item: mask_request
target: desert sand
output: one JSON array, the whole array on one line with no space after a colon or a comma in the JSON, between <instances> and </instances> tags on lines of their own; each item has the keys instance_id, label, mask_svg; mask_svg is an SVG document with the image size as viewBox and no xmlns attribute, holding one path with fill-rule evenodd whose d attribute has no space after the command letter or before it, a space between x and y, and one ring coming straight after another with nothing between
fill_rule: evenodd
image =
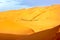
<instances>
[{"instance_id":1,"label":"desert sand","mask_svg":"<svg viewBox=\"0 0 60 40\"><path fill-rule=\"evenodd\" d=\"M56 34L58 31L60 23L60 5L53 5L49 6L41 7L36 7L27 9L15 10L11 10L3 12L0 12L0 25L1 23L0 28L0 34L1 32L0 39L2 40L56 40L54 39L56 36ZM17 39L15 39L15 38L16 38Z\"/></svg>"}]
</instances>

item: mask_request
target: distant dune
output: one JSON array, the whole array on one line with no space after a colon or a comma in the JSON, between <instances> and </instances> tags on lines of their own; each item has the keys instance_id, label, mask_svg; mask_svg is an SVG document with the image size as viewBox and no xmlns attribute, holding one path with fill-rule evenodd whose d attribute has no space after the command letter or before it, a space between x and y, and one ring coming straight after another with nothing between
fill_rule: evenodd
<instances>
[{"instance_id":1,"label":"distant dune","mask_svg":"<svg viewBox=\"0 0 60 40\"><path fill-rule=\"evenodd\" d=\"M43 8L42 6L34 7L28 9L21 9L21 10L9 10L9 11L0 12L0 33L2 33L0 34L0 38L1 40L16 40L15 38L17 38L17 40L55 40L54 38L56 37L56 34L57 33L60 26L59 25L60 25L60 4L52 5L51 6L44 6ZM5 39L5 36L7 36L6 39ZM11 35L14 35L14 36L11 36ZM9 36L8 34L10 34ZM20 36L22 36L20 37ZM16 37L14 38L14 37ZM7 35L8 35L8 36ZM17 37L18 36L18 37Z\"/></svg>"}]
</instances>

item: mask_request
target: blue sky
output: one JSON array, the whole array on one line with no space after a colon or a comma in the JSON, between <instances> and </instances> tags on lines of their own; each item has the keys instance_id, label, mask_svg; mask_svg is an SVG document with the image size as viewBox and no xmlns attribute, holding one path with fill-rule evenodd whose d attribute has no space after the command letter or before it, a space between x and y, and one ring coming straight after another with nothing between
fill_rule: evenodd
<instances>
[{"instance_id":1,"label":"blue sky","mask_svg":"<svg viewBox=\"0 0 60 40\"><path fill-rule=\"evenodd\" d=\"M60 0L0 0L0 11L11 10L15 9L28 8L35 6L48 6L54 4L60 4Z\"/></svg>"}]
</instances>

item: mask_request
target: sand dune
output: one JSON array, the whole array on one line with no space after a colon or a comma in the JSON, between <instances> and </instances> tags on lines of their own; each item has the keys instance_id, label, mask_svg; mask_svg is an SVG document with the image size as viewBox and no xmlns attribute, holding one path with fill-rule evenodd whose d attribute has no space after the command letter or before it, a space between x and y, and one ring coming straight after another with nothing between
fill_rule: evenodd
<instances>
[{"instance_id":1,"label":"sand dune","mask_svg":"<svg viewBox=\"0 0 60 40\"><path fill-rule=\"evenodd\" d=\"M52 5L52 6L38 7L31 8L27 9L15 10L11 10L3 12L0 12L0 31L1 35L0 33L0 39L3 40L16 40L15 38L17 38L17 40L48 40L53 40L53 37L55 37L58 30L58 25L60 25L60 5ZM10 34L10 35L9 36L9 34ZM23 37L23 35L24 35L24 36ZM21 37L20 38L20 36L21 36Z\"/></svg>"},{"instance_id":2,"label":"sand dune","mask_svg":"<svg viewBox=\"0 0 60 40\"><path fill-rule=\"evenodd\" d=\"M31 35L22 35L10 34L0 33L0 40L56 40L59 35L60 37L59 33L57 36L56 34L57 28L60 27L60 26L57 26L57 27L50 29L38 32L35 33ZM52 31L52 32L51 33L51 31Z\"/></svg>"}]
</instances>

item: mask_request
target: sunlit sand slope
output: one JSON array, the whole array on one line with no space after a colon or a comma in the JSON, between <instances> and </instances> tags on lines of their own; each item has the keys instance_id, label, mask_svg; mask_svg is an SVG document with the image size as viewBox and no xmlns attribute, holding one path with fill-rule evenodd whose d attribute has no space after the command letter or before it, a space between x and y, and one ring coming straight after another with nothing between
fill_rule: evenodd
<instances>
[{"instance_id":1,"label":"sunlit sand slope","mask_svg":"<svg viewBox=\"0 0 60 40\"><path fill-rule=\"evenodd\" d=\"M22 33L20 34L25 34L26 31L26 35L28 33L29 34L30 33L34 33L32 31L33 29L36 33L37 32L49 29L53 28L60 24L60 5L53 5L51 6L41 7L37 7L26 9L17 10L13 10L2 12L0 12L0 25L1 23L0 28L1 26L0 30L2 30L0 32L3 33L8 33L19 34ZM30 31L27 31L28 30Z\"/></svg>"}]
</instances>

